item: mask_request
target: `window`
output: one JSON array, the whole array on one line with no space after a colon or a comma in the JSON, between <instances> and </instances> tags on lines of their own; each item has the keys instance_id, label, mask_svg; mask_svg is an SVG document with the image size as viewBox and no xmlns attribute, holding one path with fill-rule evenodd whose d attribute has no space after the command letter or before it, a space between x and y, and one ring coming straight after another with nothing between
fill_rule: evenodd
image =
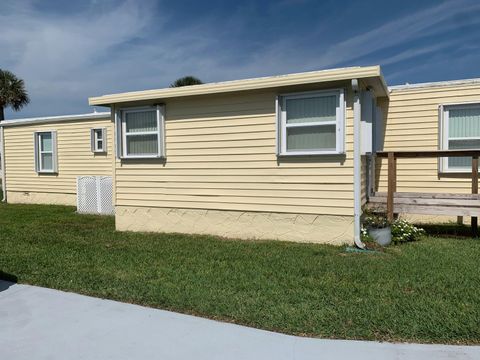
<instances>
[{"instance_id":1,"label":"window","mask_svg":"<svg viewBox=\"0 0 480 360\"><path fill-rule=\"evenodd\" d=\"M53 173L57 172L57 166L56 131L46 131L44 132L34 132L35 156L35 169L37 173Z\"/></svg>"},{"instance_id":2,"label":"window","mask_svg":"<svg viewBox=\"0 0 480 360\"><path fill-rule=\"evenodd\" d=\"M157 106L156 108L152 107L147 108L127 109L120 111L121 123L120 129L121 139L121 146L120 153L122 158L156 158L164 156L164 123L163 106Z\"/></svg>"},{"instance_id":3,"label":"window","mask_svg":"<svg viewBox=\"0 0 480 360\"><path fill-rule=\"evenodd\" d=\"M446 106L443 108L442 137L442 149L480 149L480 104L465 104L461 105L456 105ZM441 162L441 170L447 172L471 172L471 157L451 157L449 158L443 158Z\"/></svg>"},{"instance_id":4,"label":"window","mask_svg":"<svg viewBox=\"0 0 480 360\"><path fill-rule=\"evenodd\" d=\"M332 91L321 91L283 95L279 97L277 109L278 133L278 149L279 155L304 155L327 154L340 154L344 152L344 120L345 116L344 93L342 89Z\"/></svg>"},{"instance_id":5,"label":"window","mask_svg":"<svg viewBox=\"0 0 480 360\"><path fill-rule=\"evenodd\" d=\"M104 128L97 128L91 130L91 148L92 152L97 153L105 153L107 148L106 147L106 129Z\"/></svg>"}]
</instances>

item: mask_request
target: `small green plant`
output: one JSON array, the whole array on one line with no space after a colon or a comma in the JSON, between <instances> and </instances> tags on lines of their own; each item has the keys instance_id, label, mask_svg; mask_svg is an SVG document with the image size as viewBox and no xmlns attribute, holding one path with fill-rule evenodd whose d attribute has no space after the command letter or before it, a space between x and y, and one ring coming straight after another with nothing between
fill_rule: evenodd
<instances>
[{"instance_id":1,"label":"small green plant","mask_svg":"<svg viewBox=\"0 0 480 360\"><path fill-rule=\"evenodd\" d=\"M369 241L373 241L373 240L370 235L369 236L368 229L366 227L362 226L361 229L361 240L365 242L366 241L371 242Z\"/></svg>"},{"instance_id":2,"label":"small green plant","mask_svg":"<svg viewBox=\"0 0 480 360\"><path fill-rule=\"evenodd\" d=\"M393 222L391 226L392 234L392 239L394 243L399 243L415 241L419 240L421 236L425 235L425 230L414 225L405 220L401 219L397 219L397 220Z\"/></svg>"},{"instance_id":3,"label":"small green plant","mask_svg":"<svg viewBox=\"0 0 480 360\"><path fill-rule=\"evenodd\" d=\"M391 227L392 237L392 241L396 244L407 242L416 241L420 239L425 234L425 230L414 225L403 219L398 219L392 222L388 221L385 213L369 209L364 209L363 213L364 213L363 225L361 229L361 237L362 241L371 241L372 239L368 232L369 229L378 229L385 228L389 226Z\"/></svg>"},{"instance_id":4,"label":"small green plant","mask_svg":"<svg viewBox=\"0 0 480 360\"><path fill-rule=\"evenodd\" d=\"M363 225L365 229L365 233L368 229L376 228L377 229L385 228L389 226L390 226L390 222L389 222L385 213L381 212L377 212L370 210L366 209L368 210L364 210L364 214Z\"/></svg>"}]
</instances>

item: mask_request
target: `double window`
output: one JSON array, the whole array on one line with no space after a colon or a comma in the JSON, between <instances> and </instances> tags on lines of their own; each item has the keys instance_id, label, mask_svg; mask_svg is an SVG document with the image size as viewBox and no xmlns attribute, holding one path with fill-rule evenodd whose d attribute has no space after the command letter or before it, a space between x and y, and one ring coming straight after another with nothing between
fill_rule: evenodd
<instances>
[{"instance_id":1,"label":"double window","mask_svg":"<svg viewBox=\"0 0 480 360\"><path fill-rule=\"evenodd\" d=\"M480 104L464 104L462 105L452 105L443 107L442 126L442 137L441 141L443 149L447 150L462 149L480 149ZM447 172L467 172L471 171L471 157L451 157L442 159L442 171Z\"/></svg>"},{"instance_id":2,"label":"double window","mask_svg":"<svg viewBox=\"0 0 480 360\"><path fill-rule=\"evenodd\" d=\"M277 111L278 128L277 133L279 155L305 155L338 154L344 153L345 102L343 89L329 91L318 91L283 95L278 98Z\"/></svg>"},{"instance_id":3,"label":"double window","mask_svg":"<svg viewBox=\"0 0 480 360\"><path fill-rule=\"evenodd\" d=\"M92 152L97 153L106 153L107 149L106 146L106 129L104 128L96 128L91 130L91 148Z\"/></svg>"},{"instance_id":4,"label":"double window","mask_svg":"<svg viewBox=\"0 0 480 360\"><path fill-rule=\"evenodd\" d=\"M119 145L117 150L121 158L155 158L164 157L164 106L157 106L155 107L128 109L121 110L117 115L117 126Z\"/></svg>"},{"instance_id":5,"label":"double window","mask_svg":"<svg viewBox=\"0 0 480 360\"><path fill-rule=\"evenodd\" d=\"M35 160L35 171L38 173L57 173L57 150L56 131L45 131L43 132L34 132Z\"/></svg>"}]
</instances>

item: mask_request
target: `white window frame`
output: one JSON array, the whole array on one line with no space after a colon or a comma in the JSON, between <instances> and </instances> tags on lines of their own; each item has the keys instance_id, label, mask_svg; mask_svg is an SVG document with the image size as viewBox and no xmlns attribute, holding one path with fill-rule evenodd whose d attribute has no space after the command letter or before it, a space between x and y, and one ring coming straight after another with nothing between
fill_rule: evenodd
<instances>
[{"instance_id":1,"label":"white window frame","mask_svg":"<svg viewBox=\"0 0 480 360\"><path fill-rule=\"evenodd\" d=\"M313 91L281 94L277 99L276 109L277 125L277 155L282 156L296 156L319 155L337 155L345 153L345 93L344 89L328 89L330 90ZM287 124L287 119L286 102L291 99L298 99L316 97L332 96L336 96L338 106L336 109L336 120L332 121L303 123L299 123ZM287 136L287 128L300 127L311 127L326 126L328 125L336 125L336 148L331 150L300 150L288 151L286 142Z\"/></svg>"},{"instance_id":2,"label":"white window frame","mask_svg":"<svg viewBox=\"0 0 480 360\"><path fill-rule=\"evenodd\" d=\"M56 131L52 130L47 130L43 131L34 131L34 145L35 171L39 174L45 173L46 174L52 174L58 172L57 167L57 163L58 159L57 156L57 138ZM41 149L41 144L40 137L44 134L50 134L52 143L52 151L45 151ZM46 169L43 167L42 154L52 154L52 169Z\"/></svg>"},{"instance_id":3,"label":"white window frame","mask_svg":"<svg viewBox=\"0 0 480 360\"><path fill-rule=\"evenodd\" d=\"M469 103L442 104L439 109L440 115L440 150L449 150L449 140L480 140L480 137L469 137L453 138L449 138L449 109L463 109L480 108L480 102L473 102ZM440 172L445 173L471 173L471 166L468 168L453 168L453 169L448 166L448 156L440 159L439 163L440 167Z\"/></svg>"},{"instance_id":4,"label":"white window frame","mask_svg":"<svg viewBox=\"0 0 480 360\"><path fill-rule=\"evenodd\" d=\"M117 122L117 128L118 138L120 141L117 151L117 155L122 159L134 159L165 158L165 105L157 105L156 106L138 107L133 107L120 109L118 113L119 118ZM157 120L157 131L137 132L131 133L131 136L140 135L156 135L158 140L157 142L158 148L156 154L149 154L129 155L127 152L127 142L126 140L129 135L126 130L126 114L137 112L144 112L147 111L155 111Z\"/></svg>"},{"instance_id":5,"label":"white window frame","mask_svg":"<svg viewBox=\"0 0 480 360\"><path fill-rule=\"evenodd\" d=\"M106 153L107 151L106 140L106 136L107 132L106 128L95 128L91 129L91 151L94 153ZM102 146L101 147L97 146L99 141L101 141ZM99 132L101 134L101 138L97 137Z\"/></svg>"}]
</instances>

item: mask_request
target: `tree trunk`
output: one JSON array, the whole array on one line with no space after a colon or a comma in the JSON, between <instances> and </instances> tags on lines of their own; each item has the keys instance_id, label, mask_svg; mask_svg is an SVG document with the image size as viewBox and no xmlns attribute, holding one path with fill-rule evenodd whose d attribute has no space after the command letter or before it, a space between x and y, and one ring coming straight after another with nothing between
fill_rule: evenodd
<instances>
[{"instance_id":1,"label":"tree trunk","mask_svg":"<svg viewBox=\"0 0 480 360\"><path fill-rule=\"evenodd\" d=\"M4 115L5 117L4 112L4 107L2 106L0 106L0 121L2 121L5 119Z\"/></svg>"}]
</instances>

